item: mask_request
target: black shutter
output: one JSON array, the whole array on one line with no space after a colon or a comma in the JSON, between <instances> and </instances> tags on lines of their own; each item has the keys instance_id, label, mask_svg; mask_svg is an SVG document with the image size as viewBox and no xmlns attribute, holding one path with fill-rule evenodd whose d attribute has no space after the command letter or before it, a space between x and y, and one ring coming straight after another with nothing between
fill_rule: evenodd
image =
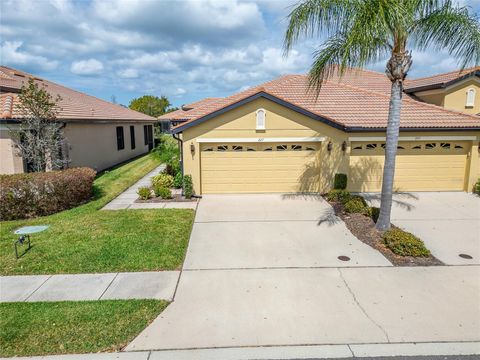
<instances>
[{"instance_id":1,"label":"black shutter","mask_svg":"<svg viewBox=\"0 0 480 360\"><path fill-rule=\"evenodd\" d=\"M136 146L135 141L135 128L134 126L130 126L130 137L131 145L131 149L135 149Z\"/></svg>"},{"instance_id":2,"label":"black shutter","mask_svg":"<svg viewBox=\"0 0 480 360\"><path fill-rule=\"evenodd\" d=\"M117 150L122 150L125 148L124 139L124 135L123 126L118 126L120 127L116 127L117 143Z\"/></svg>"},{"instance_id":3,"label":"black shutter","mask_svg":"<svg viewBox=\"0 0 480 360\"><path fill-rule=\"evenodd\" d=\"M144 125L144 145L148 145L148 125Z\"/></svg>"}]
</instances>

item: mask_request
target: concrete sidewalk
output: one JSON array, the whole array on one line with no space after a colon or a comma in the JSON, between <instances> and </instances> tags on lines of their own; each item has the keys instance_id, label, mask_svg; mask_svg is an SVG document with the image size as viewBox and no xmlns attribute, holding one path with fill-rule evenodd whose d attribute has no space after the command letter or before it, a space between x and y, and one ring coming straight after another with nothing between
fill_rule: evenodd
<instances>
[{"instance_id":1,"label":"concrete sidewalk","mask_svg":"<svg viewBox=\"0 0 480 360\"><path fill-rule=\"evenodd\" d=\"M180 271L161 271L156 272L113 273L99 274L76 274L54 275L0 276L0 302L21 302L81 300L130 299L161 299L171 301L174 295Z\"/></svg>"},{"instance_id":2,"label":"concrete sidewalk","mask_svg":"<svg viewBox=\"0 0 480 360\"><path fill-rule=\"evenodd\" d=\"M151 178L160 173L165 169L165 165L162 164L146 175L136 183L121 194L116 198L102 208L102 210L111 210L134 209L164 209L173 208L192 209L196 209L198 203L197 201L187 202L168 202L146 203L137 203L134 201L138 199L137 191L140 187L151 186Z\"/></svg>"}]
</instances>

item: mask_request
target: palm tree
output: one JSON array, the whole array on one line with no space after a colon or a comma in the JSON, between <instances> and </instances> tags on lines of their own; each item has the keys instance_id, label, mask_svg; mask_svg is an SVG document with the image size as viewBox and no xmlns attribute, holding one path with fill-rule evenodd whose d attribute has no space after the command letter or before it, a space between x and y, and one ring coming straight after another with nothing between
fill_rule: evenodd
<instances>
[{"instance_id":1,"label":"palm tree","mask_svg":"<svg viewBox=\"0 0 480 360\"><path fill-rule=\"evenodd\" d=\"M403 84L412 63L411 49L422 50L445 50L459 61L461 69L471 63L478 64L480 60L480 30L477 16L466 7L458 6L450 0L304 0L294 7L288 17L289 22L283 43L286 55L301 36L309 37L322 36L327 37L322 46L314 54L314 61L309 73L309 84L318 94L323 82L337 72L341 75L349 68L363 68L388 57L385 71L392 84L386 138L385 158L382 187L380 215L376 225L378 230L386 230L390 228L390 222L395 164L399 132L403 89Z\"/></svg>"}]
</instances>

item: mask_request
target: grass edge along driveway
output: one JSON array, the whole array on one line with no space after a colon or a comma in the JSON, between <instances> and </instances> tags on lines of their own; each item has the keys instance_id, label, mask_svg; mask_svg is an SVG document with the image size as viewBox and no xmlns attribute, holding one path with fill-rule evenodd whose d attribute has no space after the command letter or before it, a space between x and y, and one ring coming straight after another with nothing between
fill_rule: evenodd
<instances>
[{"instance_id":1,"label":"grass edge along driveway","mask_svg":"<svg viewBox=\"0 0 480 360\"><path fill-rule=\"evenodd\" d=\"M93 200L81 206L49 216L26 220L0 222L0 275L9 275L118 272L172 270L178 269L183 262L194 217L194 211L185 209L128 210L100 211L103 206L160 164L157 154L152 153L122 165L98 176L94 183L95 195ZM39 224L51 225L48 230L32 236L32 249L17 261L13 251L13 242L17 237L12 233L18 227Z\"/></svg>"},{"instance_id":2,"label":"grass edge along driveway","mask_svg":"<svg viewBox=\"0 0 480 360\"><path fill-rule=\"evenodd\" d=\"M36 303L25 303L21 302L0 304L0 357L77 353L87 353L103 351L118 351L134 338L164 310L169 302L158 300L103 300L99 301L40 302Z\"/></svg>"}]
</instances>

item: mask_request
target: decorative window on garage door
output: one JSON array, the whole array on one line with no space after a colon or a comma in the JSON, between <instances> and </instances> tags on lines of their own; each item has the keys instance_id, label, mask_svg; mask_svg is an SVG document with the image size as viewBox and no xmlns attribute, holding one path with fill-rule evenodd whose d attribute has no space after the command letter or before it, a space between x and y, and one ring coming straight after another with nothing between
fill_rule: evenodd
<instances>
[{"instance_id":1,"label":"decorative window on garage door","mask_svg":"<svg viewBox=\"0 0 480 360\"><path fill-rule=\"evenodd\" d=\"M239 144L234 143L230 144L206 144L202 146L202 151L209 152L234 152L271 151L316 151L318 148L318 144L310 143L279 143L275 144L269 143L251 143Z\"/></svg>"},{"instance_id":2,"label":"decorative window on garage door","mask_svg":"<svg viewBox=\"0 0 480 360\"><path fill-rule=\"evenodd\" d=\"M409 142L405 141L403 142L399 142L397 148L399 154L405 153L409 153L413 154L423 152L432 153L432 152L441 154L442 153L451 152L455 153L464 151L466 148L466 144L461 142L439 141L411 141ZM383 154L386 146L385 142L352 142L352 155L360 154L364 155Z\"/></svg>"}]
</instances>

